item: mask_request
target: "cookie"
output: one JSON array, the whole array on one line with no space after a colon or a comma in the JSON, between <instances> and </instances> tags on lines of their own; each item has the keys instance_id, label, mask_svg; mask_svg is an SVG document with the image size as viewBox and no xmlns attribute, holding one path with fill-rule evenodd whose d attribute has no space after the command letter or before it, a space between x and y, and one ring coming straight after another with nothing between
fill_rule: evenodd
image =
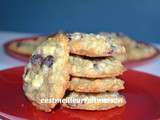
<instances>
[{"instance_id":1,"label":"cookie","mask_svg":"<svg viewBox=\"0 0 160 120\"><path fill-rule=\"evenodd\" d=\"M120 41L121 40L126 49L127 53L127 60L139 60L152 57L153 56L157 53L157 51L153 46L138 42L132 39L125 35L119 37L121 37Z\"/></svg>"},{"instance_id":2,"label":"cookie","mask_svg":"<svg viewBox=\"0 0 160 120\"><path fill-rule=\"evenodd\" d=\"M156 54L157 54L157 52L156 48L153 47L153 46L142 43L132 39L126 35L121 33L109 33L113 35L112 36L118 37L118 39L125 48L126 50L126 54L122 54L122 55L115 56L118 60L125 61L130 60L128 61L133 60L140 60L152 57L153 56ZM100 34L106 35L110 34L108 33L102 33Z\"/></svg>"},{"instance_id":3,"label":"cookie","mask_svg":"<svg viewBox=\"0 0 160 120\"><path fill-rule=\"evenodd\" d=\"M89 93L85 93L71 92L65 99L69 101L69 100L73 100L74 98L74 104L73 102L67 103L63 103L62 106L68 108L73 109L90 110L106 110L117 107L121 107L125 105L126 103L126 101L124 97L117 92L113 92L109 93L108 92L102 93L95 93L93 94ZM77 99L77 103L76 101Z\"/></svg>"},{"instance_id":4,"label":"cookie","mask_svg":"<svg viewBox=\"0 0 160 120\"><path fill-rule=\"evenodd\" d=\"M68 39L64 34L60 33L52 37L50 37L37 48L33 53L28 64L27 64L25 68L25 72L23 76L24 82L23 88L26 96L32 103L35 106L39 109L48 112L52 111L50 110L55 107L56 103L42 103L43 98L44 99L57 98L61 98L63 97L65 92L68 87L69 75L69 67L68 62L69 54Z\"/></svg>"},{"instance_id":5,"label":"cookie","mask_svg":"<svg viewBox=\"0 0 160 120\"><path fill-rule=\"evenodd\" d=\"M125 48L127 49L127 59L130 60L139 60L149 58L155 55L156 53L157 55L157 50L154 48L152 46L141 43L136 43L138 44L130 44L130 46Z\"/></svg>"},{"instance_id":6,"label":"cookie","mask_svg":"<svg viewBox=\"0 0 160 120\"><path fill-rule=\"evenodd\" d=\"M107 91L114 92L124 89L124 81L121 80L117 78L111 78L95 79L79 78L73 77L72 79L71 77L69 89L71 91L73 91L87 93L92 93L105 92Z\"/></svg>"},{"instance_id":7,"label":"cookie","mask_svg":"<svg viewBox=\"0 0 160 120\"><path fill-rule=\"evenodd\" d=\"M93 78L97 78L112 77L117 76L121 74L125 71L125 67L121 64L121 62L112 57L102 58L90 58L75 56L74 57L73 55L69 57L69 61L71 65L71 69L70 74L73 76L80 77Z\"/></svg>"},{"instance_id":8,"label":"cookie","mask_svg":"<svg viewBox=\"0 0 160 120\"><path fill-rule=\"evenodd\" d=\"M48 38L44 36L39 36L39 37L27 39L28 40L17 41L13 41L13 42L9 44L9 49L17 53L22 54L28 55L32 55L33 51L37 48L38 44L39 46L40 44L41 43Z\"/></svg>"},{"instance_id":9,"label":"cookie","mask_svg":"<svg viewBox=\"0 0 160 120\"><path fill-rule=\"evenodd\" d=\"M70 48L70 52L74 54L79 55L93 57L98 57L111 56L120 54L124 54L125 52L125 48L124 48L116 37L112 36L112 34L107 35L95 34L91 33L89 34L85 33L81 33L75 32L77 33L68 33L67 35L70 40L69 44Z\"/></svg>"}]
</instances>

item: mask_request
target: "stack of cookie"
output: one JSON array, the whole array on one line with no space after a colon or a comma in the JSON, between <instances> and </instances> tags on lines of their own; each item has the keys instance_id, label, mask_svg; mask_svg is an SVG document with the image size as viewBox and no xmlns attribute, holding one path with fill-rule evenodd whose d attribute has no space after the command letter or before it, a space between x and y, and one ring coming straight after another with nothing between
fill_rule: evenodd
<instances>
[{"instance_id":1,"label":"stack of cookie","mask_svg":"<svg viewBox=\"0 0 160 120\"><path fill-rule=\"evenodd\" d=\"M112 34L93 34L77 33L73 33L71 34L67 34L67 35L70 40L69 44L70 48L70 52L73 54L69 56L69 61L71 65L71 71L70 73L72 77L71 78L70 83L69 90L72 91L66 98L69 99L73 98L78 99L101 99L106 98L110 100L118 99L120 102L111 101L110 103L99 103L101 102L95 103L88 103L72 104L74 103L68 104L63 104L63 106L69 108L73 109L94 110L106 110L115 107L123 106L126 102L123 96L119 95L117 91L124 89L124 81L123 81L115 77L119 75L120 75L124 72L125 68L124 67L121 63L120 61L116 60L114 56L122 54L125 54L125 49L121 44L117 37Z\"/></svg>"},{"instance_id":2,"label":"stack of cookie","mask_svg":"<svg viewBox=\"0 0 160 120\"><path fill-rule=\"evenodd\" d=\"M94 110L105 110L117 107L123 106L126 102L124 97L118 93L119 90L124 89L124 82L116 77L121 74L126 70L119 60L116 60L114 56L122 54L125 54L125 49L116 37L115 37L110 34L106 35L96 34L75 33L69 34L58 33L57 35L51 36L44 42L34 51L30 60L25 69L24 76L24 83L23 87L25 94L30 101L39 109L44 111L49 112L55 107L56 103L50 102L45 103L47 100L51 101L50 97L51 98L80 99L102 99L104 98L110 100L116 99L117 101L110 102L82 103L63 103L62 106L73 109ZM69 90L69 94L65 95L66 90ZM42 104L42 100L47 99Z\"/></svg>"}]
</instances>

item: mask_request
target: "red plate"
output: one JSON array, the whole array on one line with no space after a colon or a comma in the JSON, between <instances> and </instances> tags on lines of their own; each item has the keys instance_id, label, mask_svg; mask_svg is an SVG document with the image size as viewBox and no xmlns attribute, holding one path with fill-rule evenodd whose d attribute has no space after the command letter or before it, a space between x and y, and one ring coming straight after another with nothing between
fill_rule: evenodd
<instances>
[{"instance_id":1,"label":"red plate","mask_svg":"<svg viewBox=\"0 0 160 120\"><path fill-rule=\"evenodd\" d=\"M36 110L31 104L25 97L23 93L22 86L22 79L23 67L16 67L18 68L7 69L9 70L0 71L0 82L1 80L0 89L0 118L16 119L20 118L24 118L34 120L52 120L50 119L57 120L109 120L160 120L160 78L152 75L140 72L130 70L124 73L122 77L120 78L124 79L126 88L122 93L126 96L127 102L126 106L125 106L121 108L116 108L111 110L105 111L93 111L73 110L61 108L62 109L58 108L51 113L47 113Z\"/></svg>"},{"instance_id":2,"label":"red plate","mask_svg":"<svg viewBox=\"0 0 160 120\"><path fill-rule=\"evenodd\" d=\"M24 38L14 39L4 44L4 48L5 52L11 56L20 60L27 61L28 61L28 60L30 56L31 55L25 54L24 54L14 51L9 48L9 46L12 42L19 41L17 42L26 41L33 40L37 40L37 37L30 37L28 38ZM157 50L156 54L155 54L152 56L151 57L139 60L134 60L126 61L124 64L125 66L129 68L129 67L133 67L137 66L142 65L148 62L154 58L157 58L155 57L159 56L159 49L155 48ZM147 43L142 43L145 44Z\"/></svg>"}]
</instances>

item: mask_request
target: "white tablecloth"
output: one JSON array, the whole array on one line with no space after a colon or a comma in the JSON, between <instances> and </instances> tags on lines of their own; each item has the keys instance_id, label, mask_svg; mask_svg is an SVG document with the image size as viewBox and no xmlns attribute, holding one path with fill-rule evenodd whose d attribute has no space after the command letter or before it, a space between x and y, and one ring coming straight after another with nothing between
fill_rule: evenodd
<instances>
[{"instance_id":1,"label":"white tablecloth","mask_svg":"<svg viewBox=\"0 0 160 120\"><path fill-rule=\"evenodd\" d=\"M3 48L3 44L7 41L14 38L23 37L27 37L35 35L33 34L22 33L12 32L0 32L0 70L9 68L21 65L23 65L26 63L21 61L20 61L13 58L9 56L4 52ZM142 66L134 67L133 69L140 71L141 71L152 74L159 76L160 76L160 55L159 57L148 63ZM156 44L155 44L159 49L160 47L160 45Z\"/></svg>"}]
</instances>

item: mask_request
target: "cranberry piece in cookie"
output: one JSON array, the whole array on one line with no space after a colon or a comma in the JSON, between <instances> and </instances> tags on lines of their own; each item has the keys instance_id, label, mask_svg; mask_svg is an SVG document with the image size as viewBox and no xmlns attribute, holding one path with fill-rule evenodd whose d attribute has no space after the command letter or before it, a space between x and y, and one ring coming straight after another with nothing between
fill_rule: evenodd
<instances>
[{"instance_id":1,"label":"cranberry piece in cookie","mask_svg":"<svg viewBox=\"0 0 160 120\"><path fill-rule=\"evenodd\" d=\"M50 55L46 57L43 61L42 65L45 65L50 68L53 64L55 61L54 57Z\"/></svg>"},{"instance_id":2,"label":"cranberry piece in cookie","mask_svg":"<svg viewBox=\"0 0 160 120\"><path fill-rule=\"evenodd\" d=\"M43 61L43 57L39 54L36 54L32 56L30 61L31 61L32 64L36 64L41 65L42 61Z\"/></svg>"},{"instance_id":3,"label":"cranberry piece in cookie","mask_svg":"<svg viewBox=\"0 0 160 120\"><path fill-rule=\"evenodd\" d=\"M70 37L72 37L70 33L68 33L66 34L69 40L73 39Z\"/></svg>"}]
</instances>

